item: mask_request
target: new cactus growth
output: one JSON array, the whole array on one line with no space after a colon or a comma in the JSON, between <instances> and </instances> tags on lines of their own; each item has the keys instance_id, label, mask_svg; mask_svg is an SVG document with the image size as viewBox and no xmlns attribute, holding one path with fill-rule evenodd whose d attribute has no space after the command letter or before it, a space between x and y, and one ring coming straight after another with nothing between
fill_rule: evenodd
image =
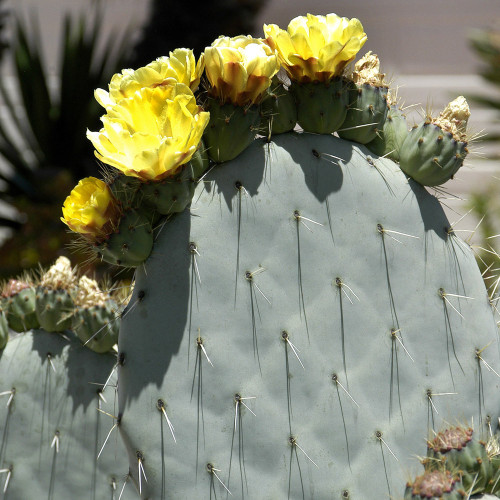
<instances>
[{"instance_id":1,"label":"new cactus growth","mask_svg":"<svg viewBox=\"0 0 500 500\"><path fill-rule=\"evenodd\" d=\"M389 107L385 121L382 130L377 130L377 136L366 145L370 150L380 156L386 156L394 161L398 162L401 147L408 134L408 127L405 115L397 103L397 99L389 89L387 96L387 103Z\"/></svg>"},{"instance_id":2,"label":"new cactus growth","mask_svg":"<svg viewBox=\"0 0 500 500\"><path fill-rule=\"evenodd\" d=\"M24 332L30 329L39 327L39 325L36 313L36 294L34 286L29 277L18 279L11 279L4 285L2 293L2 308L6 314L9 327L16 332Z\"/></svg>"},{"instance_id":3,"label":"new cactus growth","mask_svg":"<svg viewBox=\"0 0 500 500\"><path fill-rule=\"evenodd\" d=\"M462 165L468 152L466 127L470 112L466 100L461 96L447 105L437 118L428 117L420 124L411 130L400 148L400 166L402 170L418 182L427 186L434 186L442 184L451 179Z\"/></svg>"},{"instance_id":4,"label":"new cactus growth","mask_svg":"<svg viewBox=\"0 0 500 500\"><path fill-rule=\"evenodd\" d=\"M261 132L265 135L274 135L292 131L297 123L297 110L294 98L287 90L281 81L275 76L261 105Z\"/></svg>"},{"instance_id":5,"label":"new cactus growth","mask_svg":"<svg viewBox=\"0 0 500 500\"><path fill-rule=\"evenodd\" d=\"M338 133L340 137L363 144L367 144L376 138L378 133L382 133L388 110L387 96L388 92L388 85L384 82L385 74L380 73L380 62L376 55L369 52L355 64L355 68L349 79L349 102L346 117Z\"/></svg>"},{"instance_id":6,"label":"new cactus growth","mask_svg":"<svg viewBox=\"0 0 500 500\"><path fill-rule=\"evenodd\" d=\"M40 327L49 332L61 332L71 327L72 320L71 316L74 308L73 296L76 292L77 279L68 258L60 257L52 267L45 273L41 277L40 282L36 289L36 314L38 321Z\"/></svg>"},{"instance_id":7,"label":"new cactus growth","mask_svg":"<svg viewBox=\"0 0 500 500\"><path fill-rule=\"evenodd\" d=\"M467 497L466 491L461 483L459 477L446 470L442 471L427 471L422 475L417 477L413 483L407 485L405 496L405 500L462 500Z\"/></svg>"},{"instance_id":8,"label":"new cactus growth","mask_svg":"<svg viewBox=\"0 0 500 500\"><path fill-rule=\"evenodd\" d=\"M429 467L444 466L451 471L455 471L460 475L465 490L471 494L480 493L491 493L496 494L500 493L500 473L498 455L498 444L496 436L491 438L489 443L476 437L472 428L457 426L437 433L435 437L428 442L428 454L429 458ZM496 447L492 446L495 442Z\"/></svg>"},{"instance_id":9,"label":"new cactus growth","mask_svg":"<svg viewBox=\"0 0 500 500\"><path fill-rule=\"evenodd\" d=\"M92 350L98 353L103 353L109 351L117 342L119 327L119 308L117 304L106 291L101 290L95 281L83 275L80 279L78 292L74 300L75 304L72 319L72 328L76 334L85 345Z\"/></svg>"}]
</instances>

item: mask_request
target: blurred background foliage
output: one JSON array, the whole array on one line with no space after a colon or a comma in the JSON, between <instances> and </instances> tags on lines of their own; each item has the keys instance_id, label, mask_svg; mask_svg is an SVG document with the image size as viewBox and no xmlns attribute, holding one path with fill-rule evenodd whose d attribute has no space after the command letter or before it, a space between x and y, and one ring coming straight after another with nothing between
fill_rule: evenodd
<instances>
[{"instance_id":1,"label":"blurred background foliage","mask_svg":"<svg viewBox=\"0 0 500 500\"><path fill-rule=\"evenodd\" d=\"M98 264L86 262L87 254L70 254L68 244L74 241L74 235L68 234L60 218L63 201L80 178L99 175L99 166L90 143L86 138L86 129L96 130L100 128L99 117L104 113L93 97L95 88L106 88L112 75L124 68L142 66L178 47L193 48L198 55L221 33L232 36L253 31L256 14L267 0L235 0L191 1L187 10L185 3L153 0L149 17L135 46L129 41L134 39L126 28L120 37L115 33L104 35L102 9L102 0L89 0L89 9L77 16L66 15L63 22L59 64L53 79L42 58L40 26L34 14L29 22L1 8L4 0L0 0L0 54L11 59L14 70L13 84L8 86L3 74L0 78L0 97L3 106L0 116L0 201L4 202L0 217L0 232L7 235L0 247L0 279L14 275L26 269L49 264L59 255L66 254L89 270ZM10 40L1 37L7 22L11 28Z\"/></svg>"},{"instance_id":2,"label":"blurred background foliage","mask_svg":"<svg viewBox=\"0 0 500 500\"><path fill-rule=\"evenodd\" d=\"M498 295L499 290L500 260L500 177L494 177L479 191L473 192L469 197L469 208L481 222L478 227L478 232L476 236L478 249L477 253L479 265L484 274L485 281L491 295ZM471 96L472 100L478 104L497 111L496 124L500 125L500 24L493 28L473 31L470 36L470 44L482 63L480 73L483 78L498 89L498 94L479 95ZM492 133L485 136L482 140L487 142L500 141L500 133ZM496 160L500 160L497 156Z\"/></svg>"}]
</instances>

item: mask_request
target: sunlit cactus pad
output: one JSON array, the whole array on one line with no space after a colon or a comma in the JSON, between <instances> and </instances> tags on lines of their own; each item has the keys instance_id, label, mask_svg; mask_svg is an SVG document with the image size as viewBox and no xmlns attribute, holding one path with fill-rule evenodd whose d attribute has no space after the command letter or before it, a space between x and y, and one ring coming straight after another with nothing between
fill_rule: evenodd
<instances>
[{"instance_id":1,"label":"sunlit cactus pad","mask_svg":"<svg viewBox=\"0 0 500 500\"><path fill-rule=\"evenodd\" d=\"M454 234L438 200L403 174L396 163L373 155L365 147L332 136L291 133L276 137L269 143L258 139L235 160L216 166L199 184L190 209L169 219L160 231L149 259L137 270L134 294L123 318L119 341L119 429L129 453L131 473L143 499L199 500L225 497L252 499L401 499L409 473L420 473L416 455L425 455L425 439L448 423L473 424L479 435L486 435L489 421L496 422L500 405L499 370L497 328L487 294L470 247Z\"/></svg>"},{"instance_id":2,"label":"sunlit cactus pad","mask_svg":"<svg viewBox=\"0 0 500 500\"><path fill-rule=\"evenodd\" d=\"M11 338L0 355L0 394L0 426L2 430L0 436L0 497L6 500L14 500L42 498L107 500L118 497L128 468L123 456L123 446L116 433L112 433L98 460L97 455L115 421L102 412L113 414L115 401L114 387L108 387L103 393L104 400L97 395L116 360L110 355L99 355L82 346L78 341L40 330L34 330ZM137 498L131 486L123 491L122 500ZM109 384L116 384L116 376Z\"/></svg>"}]
</instances>

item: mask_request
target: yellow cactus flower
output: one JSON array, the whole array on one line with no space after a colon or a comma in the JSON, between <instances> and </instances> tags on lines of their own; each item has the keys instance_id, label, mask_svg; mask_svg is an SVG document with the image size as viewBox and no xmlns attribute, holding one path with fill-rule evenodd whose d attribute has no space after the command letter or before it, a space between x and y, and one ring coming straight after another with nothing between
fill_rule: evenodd
<instances>
[{"instance_id":1,"label":"yellow cactus flower","mask_svg":"<svg viewBox=\"0 0 500 500\"><path fill-rule=\"evenodd\" d=\"M218 99L223 104L229 102L235 105L242 106L258 103L266 90L270 86L272 77L279 71L279 61L276 53L265 41L248 36L239 36L232 38L221 36L205 49L205 71L211 86L209 93Z\"/></svg>"},{"instance_id":2,"label":"yellow cactus flower","mask_svg":"<svg viewBox=\"0 0 500 500\"><path fill-rule=\"evenodd\" d=\"M98 239L109 234L116 223L119 216L119 210L116 201L106 183L99 179L92 177L88 177L79 181L78 185L74 188L66 199L62 208L63 216L61 219L72 231L79 233L91 239Z\"/></svg>"},{"instance_id":3,"label":"yellow cactus flower","mask_svg":"<svg viewBox=\"0 0 500 500\"><path fill-rule=\"evenodd\" d=\"M87 131L87 136L97 150L95 154L101 161L118 169L126 175L136 177L145 181L162 179L175 175L183 164L188 162L198 147L204 130L209 120L209 113L201 111L190 88L184 84L178 83L170 85L151 87L144 87L136 91L129 97L107 108L107 112L101 119L104 127L98 132Z\"/></svg>"},{"instance_id":4,"label":"yellow cactus flower","mask_svg":"<svg viewBox=\"0 0 500 500\"><path fill-rule=\"evenodd\" d=\"M109 93L102 89L96 89L95 94L96 100L106 109L111 106L118 103L125 98L130 98L137 91L145 87L153 88L164 85L171 85L177 83L182 83L188 86L193 92L197 90L204 67L204 54L196 61L192 50L183 48L177 48L167 56L160 57L147 65L136 70L130 69L125 69L113 76L109 85Z\"/></svg>"},{"instance_id":5,"label":"yellow cactus flower","mask_svg":"<svg viewBox=\"0 0 500 500\"><path fill-rule=\"evenodd\" d=\"M273 24L264 26L264 30L268 44L277 50L281 61L291 80L301 83L314 82L325 82L341 74L345 66L353 60L366 41L367 37L360 21L355 18L349 19L332 14L325 16L315 16L307 13L307 17L301 16L295 18L290 22L286 31Z\"/></svg>"}]
</instances>

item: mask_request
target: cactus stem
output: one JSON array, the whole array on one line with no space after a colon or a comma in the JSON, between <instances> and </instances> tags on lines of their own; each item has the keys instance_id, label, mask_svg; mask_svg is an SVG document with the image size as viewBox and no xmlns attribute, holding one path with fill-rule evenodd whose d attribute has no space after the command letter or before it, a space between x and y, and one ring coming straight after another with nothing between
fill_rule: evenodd
<instances>
[{"instance_id":1,"label":"cactus stem","mask_svg":"<svg viewBox=\"0 0 500 500\"><path fill-rule=\"evenodd\" d=\"M163 415L164 416L171 433L174 441L176 444L176 440L174 432L175 430L167 414L165 402L160 398L157 402L157 408Z\"/></svg>"}]
</instances>

